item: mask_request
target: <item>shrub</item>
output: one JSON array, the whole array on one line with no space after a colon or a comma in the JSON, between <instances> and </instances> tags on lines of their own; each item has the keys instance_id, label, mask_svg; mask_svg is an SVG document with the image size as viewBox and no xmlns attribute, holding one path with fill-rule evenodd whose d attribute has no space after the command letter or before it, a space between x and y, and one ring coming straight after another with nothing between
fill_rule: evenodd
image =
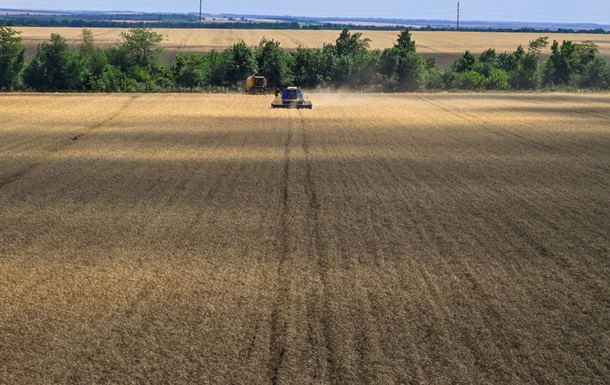
<instances>
[{"instance_id":1,"label":"shrub","mask_svg":"<svg viewBox=\"0 0 610 385\"><path fill-rule=\"evenodd\" d=\"M21 43L21 39L18 32L6 26L0 25L0 90L6 89L10 91L18 85L19 81L19 76L23 68L25 61L25 48Z\"/></svg>"},{"instance_id":2,"label":"shrub","mask_svg":"<svg viewBox=\"0 0 610 385\"><path fill-rule=\"evenodd\" d=\"M484 84L485 88L492 90L508 90L511 88L509 82L509 77L507 72L503 70L499 69L495 69L491 71L490 76L485 79Z\"/></svg>"},{"instance_id":3,"label":"shrub","mask_svg":"<svg viewBox=\"0 0 610 385\"><path fill-rule=\"evenodd\" d=\"M64 38L57 34L51 34L51 43L45 42L41 43L38 47L33 58L27 66L24 72L24 80L27 86L35 90L42 91L74 90L81 89L84 83L80 75L77 57L74 53L70 51Z\"/></svg>"}]
</instances>

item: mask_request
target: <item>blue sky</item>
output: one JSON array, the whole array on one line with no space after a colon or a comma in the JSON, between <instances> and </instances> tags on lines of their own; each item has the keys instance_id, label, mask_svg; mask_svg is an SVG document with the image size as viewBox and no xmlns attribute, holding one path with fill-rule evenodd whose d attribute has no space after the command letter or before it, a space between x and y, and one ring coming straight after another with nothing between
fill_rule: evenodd
<instances>
[{"instance_id":1,"label":"blue sky","mask_svg":"<svg viewBox=\"0 0 610 385\"><path fill-rule=\"evenodd\" d=\"M378 0L374 1L354 0L348 2L335 0L311 0L284 2L276 0L250 1L243 0L211 1L203 1L204 13L227 13L269 15L369 17L424 19L455 19L457 0L400 1L392 0ZM461 0L462 20L549 22L591 22L610 25L610 0L581 0L577 1L559 0L514 0L501 3L487 0ZM60 10L98 10L102 11L117 10L148 12L198 12L199 0L98 0L94 1L82 0L0 0L0 8Z\"/></svg>"}]
</instances>

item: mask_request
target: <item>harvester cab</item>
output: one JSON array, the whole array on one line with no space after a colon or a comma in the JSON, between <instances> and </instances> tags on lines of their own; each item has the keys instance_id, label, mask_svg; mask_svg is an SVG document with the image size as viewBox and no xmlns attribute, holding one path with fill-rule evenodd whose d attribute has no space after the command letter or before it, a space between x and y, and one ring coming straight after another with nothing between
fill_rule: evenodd
<instances>
[{"instance_id":1,"label":"harvester cab","mask_svg":"<svg viewBox=\"0 0 610 385\"><path fill-rule=\"evenodd\" d=\"M303 92L299 88L295 87L288 87L280 93L276 91L276 97L270 106L273 108L300 108L313 109L312 102L304 99Z\"/></svg>"},{"instance_id":2,"label":"harvester cab","mask_svg":"<svg viewBox=\"0 0 610 385\"><path fill-rule=\"evenodd\" d=\"M268 87L268 81L266 77L262 75L257 74L250 76L246 79L246 83L244 93L252 95L259 95L270 94L274 92Z\"/></svg>"}]
</instances>

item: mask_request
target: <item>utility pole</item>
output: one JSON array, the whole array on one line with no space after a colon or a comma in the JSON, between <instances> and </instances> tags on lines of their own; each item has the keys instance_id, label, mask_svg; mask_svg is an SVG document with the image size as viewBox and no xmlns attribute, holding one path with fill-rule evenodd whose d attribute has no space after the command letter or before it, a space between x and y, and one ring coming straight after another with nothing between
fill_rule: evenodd
<instances>
[{"instance_id":1,"label":"utility pole","mask_svg":"<svg viewBox=\"0 0 610 385\"><path fill-rule=\"evenodd\" d=\"M199 25L201 25L202 21L202 0L200 0L199 3L200 3L199 6Z\"/></svg>"},{"instance_id":2,"label":"utility pole","mask_svg":"<svg viewBox=\"0 0 610 385\"><path fill-rule=\"evenodd\" d=\"M460 4L459 0L458 0L457 5L457 25L456 30L459 30L460 14Z\"/></svg>"}]
</instances>

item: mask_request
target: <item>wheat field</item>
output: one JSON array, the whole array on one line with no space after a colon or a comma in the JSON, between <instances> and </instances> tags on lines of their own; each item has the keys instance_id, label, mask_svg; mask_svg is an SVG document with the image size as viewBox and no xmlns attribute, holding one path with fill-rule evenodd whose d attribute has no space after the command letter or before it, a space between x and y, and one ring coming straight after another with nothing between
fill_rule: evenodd
<instances>
[{"instance_id":1,"label":"wheat field","mask_svg":"<svg viewBox=\"0 0 610 385\"><path fill-rule=\"evenodd\" d=\"M21 384L604 384L610 376L610 199L610 95L604 94L353 94L311 93L314 110L271 110L271 97L221 94L182 94L144 95L0 94L0 384Z\"/></svg>"},{"instance_id":2,"label":"wheat field","mask_svg":"<svg viewBox=\"0 0 610 385\"><path fill-rule=\"evenodd\" d=\"M164 49L166 61L171 61L177 53L221 51L241 41L252 46L257 46L263 37L278 40L284 49L295 50L300 46L307 48L321 48L325 43L334 44L341 31L323 30L256 30L234 29L152 29L164 36L164 41L159 45ZM606 60L610 60L610 35L597 34L525 33L458 32L424 31L412 31L412 37L417 42L417 51L426 57L431 56L436 57L439 64L444 67L449 66L456 58L461 57L467 49L477 55L489 48L494 48L498 52L512 52L520 45L527 47L529 42L541 36L549 36L549 42L568 40L576 42L592 41L598 45L601 54ZM50 39L51 33L60 33L73 48L80 44L82 29L53 27L46 28L28 27L18 27L29 55L33 54L37 45ZM370 49L382 49L392 47L396 42L399 31L361 31L355 30L351 32L361 32L364 37L371 39ZM115 45L121 32L127 30L115 28L91 28L97 45L105 48ZM543 57L550 55L550 45L543 52Z\"/></svg>"}]
</instances>

